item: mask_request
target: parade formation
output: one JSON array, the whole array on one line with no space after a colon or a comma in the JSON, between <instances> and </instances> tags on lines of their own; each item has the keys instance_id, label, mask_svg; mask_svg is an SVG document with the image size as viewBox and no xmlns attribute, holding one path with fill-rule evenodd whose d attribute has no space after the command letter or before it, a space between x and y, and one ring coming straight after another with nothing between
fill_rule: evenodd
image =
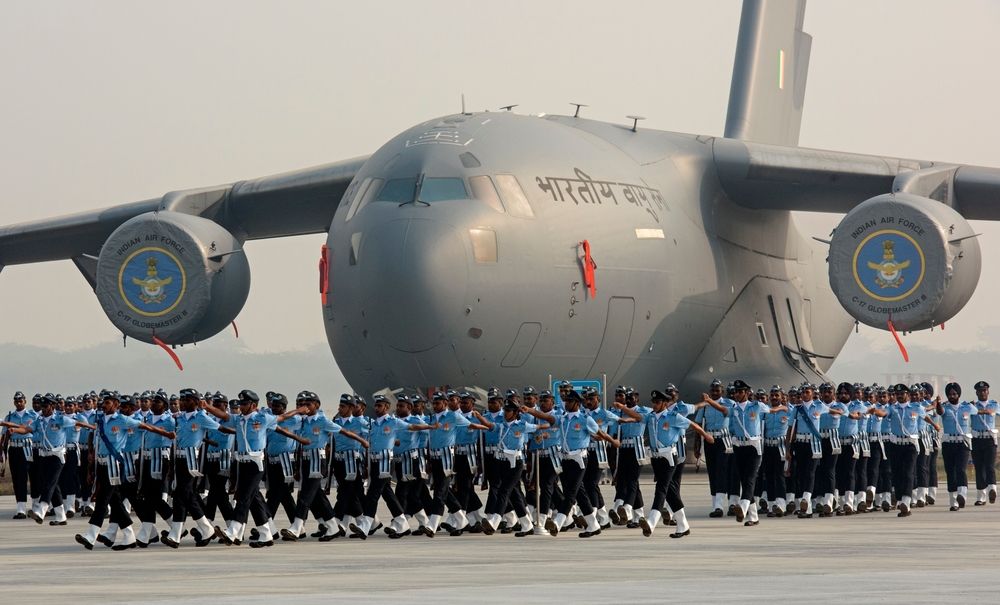
<instances>
[{"instance_id":1,"label":"parade formation","mask_svg":"<svg viewBox=\"0 0 1000 605\"><path fill-rule=\"evenodd\" d=\"M78 515L87 521L74 540L89 550L99 543L118 551L152 545L204 547L212 543L265 547L312 538L324 542L347 537L365 540L380 530L389 537L513 533L515 537L556 536L576 528L584 539L618 526L649 537L662 525L673 539L692 535L680 488L687 459L703 458L708 469L712 517L731 516L744 527L758 526L761 516L809 518L892 512L901 518L938 501L937 457L942 456L950 511L996 503L997 406L984 380L974 384L975 398L963 401L961 385L948 383L942 400L928 383L886 386L843 383L755 389L739 378L726 385L716 379L694 404L684 403L673 384L651 391L645 404L635 388L618 386L610 403L594 388L559 382L558 397L549 391L488 389L484 411L473 393L453 390L375 394L371 414L363 396L342 394L335 413L325 414L318 394L302 390L291 403L282 393L266 392L264 406L255 392L245 389L234 398L187 388L172 396L161 390L126 395L107 390L75 396L34 395L29 409L24 393L14 393L14 408L3 419L2 451L8 461L17 504L14 518L59 527ZM650 465L655 485L647 506L639 482L644 465ZM614 502L606 502L600 486L606 478L614 484ZM975 494L969 494L967 471L971 459L975 469ZM382 501L392 517L384 524L376 515ZM311 514L318 527L311 533L305 528Z\"/></svg>"}]
</instances>

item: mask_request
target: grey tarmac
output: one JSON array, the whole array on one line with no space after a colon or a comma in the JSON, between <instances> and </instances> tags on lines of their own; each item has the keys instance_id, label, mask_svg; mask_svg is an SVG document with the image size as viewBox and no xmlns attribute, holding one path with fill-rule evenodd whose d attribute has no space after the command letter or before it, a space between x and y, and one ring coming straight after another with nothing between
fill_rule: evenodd
<instances>
[{"instance_id":1,"label":"grey tarmac","mask_svg":"<svg viewBox=\"0 0 1000 605\"><path fill-rule=\"evenodd\" d=\"M0 497L0 568L5 579L4 603L117 603L272 603L284 597L299 603L325 603L356 598L366 603L637 603L688 602L740 598L741 602L808 601L938 603L956 598L968 602L989 602L997 599L996 549L1000 535L1000 506L974 507L951 513L944 504L916 510L907 520L886 512L826 519L763 518L758 527L742 527L733 518L709 519L706 475L688 473L683 480L683 492L692 526L691 536L678 540L668 538L671 529L661 525L650 539L637 530L613 527L595 538L579 539L574 531L554 539L537 535L519 539L509 535L389 539L380 533L364 542L346 538L328 542L278 543L268 550L213 545L196 549L188 538L176 552L160 545L118 553L99 545L89 553L72 540L85 522L75 517L67 527L38 526L30 521L12 521L13 497ZM649 494L653 487L645 482L643 492Z\"/></svg>"}]
</instances>

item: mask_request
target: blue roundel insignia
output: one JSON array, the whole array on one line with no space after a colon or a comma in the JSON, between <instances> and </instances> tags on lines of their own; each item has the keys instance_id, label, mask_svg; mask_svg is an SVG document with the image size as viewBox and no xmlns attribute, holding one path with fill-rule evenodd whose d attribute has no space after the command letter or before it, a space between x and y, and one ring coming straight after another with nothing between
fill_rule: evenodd
<instances>
[{"instance_id":1,"label":"blue roundel insignia","mask_svg":"<svg viewBox=\"0 0 1000 605\"><path fill-rule=\"evenodd\" d=\"M856 283L866 294L879 301L892 302L901 300L912 294L922 283L925 270L925 261L923 252L916 240L908 234L896 230L888 229L874 232L864 238L855 250L853 264L853 272Z\"/></svg>"},{"instance_id":2,"label":"blue roundel insignia","mask_svg":"<svg viewBox=\"0 0 1000 605\"><path fill-rule=\"evenodd\" d=\"M147 247L138 250L129 255L122 265L119 274L118 284L121 297L132 311L147 317L156 317L164 315L172 311L183 297L186 286L186 276L180 261L170 252L160 247Z\"/></svg>"}]
</instances>

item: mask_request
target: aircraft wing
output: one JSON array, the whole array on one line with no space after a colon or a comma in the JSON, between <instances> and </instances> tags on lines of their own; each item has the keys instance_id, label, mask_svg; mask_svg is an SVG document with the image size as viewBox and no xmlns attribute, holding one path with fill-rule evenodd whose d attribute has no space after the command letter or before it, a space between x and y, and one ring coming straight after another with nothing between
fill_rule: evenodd
<instances>
[{"instance_id":1,"label":"aircraft wing","mask_svg":"<svg viewBox=\"0 0 1000 605\"><path fill-rule=\"evenodd\" d=\"M318 233L327 231L341 199L350 182L366 160L365 156L329 164L220 186L171 192L157 198L51 219L0 227L0 266L76 258L86 255L96 256L112 232L129 219L153 211L172 211L201 216L217 222L238 238L246 240Z\"/></svg>"},{"instance_id":2,"label":"aircraft wing","mask_svg":"<svg viewBox=\"0 0 1000 605\"><path fill-rule=\"evenodd\" d=\"M967 219L1000 220L1000 169L931 161L887 157L764 144L732 139L718 138L713 141L714 160L718 176L727 194L733 202L751 209L788 210L846 213L869 198L889 192L906 192L936 200L953 207Z\"/></svg>"}]
</instances>

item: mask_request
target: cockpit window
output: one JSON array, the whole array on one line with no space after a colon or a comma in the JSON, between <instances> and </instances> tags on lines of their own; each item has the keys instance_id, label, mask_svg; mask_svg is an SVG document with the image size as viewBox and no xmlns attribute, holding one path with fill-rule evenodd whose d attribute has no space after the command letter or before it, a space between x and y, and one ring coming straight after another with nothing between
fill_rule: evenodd
<instances>
[{"instance_id":1,"label":"cockpit window","mask_svg":"<svg viewBox=\"0 0 1000 605\"><path fill-rule=\"evenodd\" d=\"M462 178L424 178L420 188L418 201L431 203L441 201L464 199L469 197Z\"/></svg>"},{"instance_id":2,"label":"cockpit window","mask_svg":"<svg viewBox=\"0 0 1000 605\"><path fill-rule=\"evenodd\" d=\"M404 203L413 201L416 190L417 178L405 178L391 179L387 181L379 193L375 201L380 202L389 202Z\"/></svg>"},{"instance_id":3,"label":"cockpit window","mask_svg":"<svg viewBox=\"0 0 1000 605\"><path fill-rule=\"evenodd\" d=\"M534 214L525 194L515 176L506 174L498 174L495 178L497 187L504 205L511 216L522 218L534 218Z\"/></svg>"},{"instance_id":4,"label":"cockpit window","mask_svg":"<svg viewBox=\"0 0 1000 605\"><path fill-rule=\"evenodd\" d=\"M374 199L375 195L381 187L383 180L379 178L373 178L370 183L367 183L367 188L363 185L359 192L358 203L349 210L346 220L350 220Z\"/></svg>"},{"instance_id":5,"label":"cockpit window","mask_svg":"<svg viewBox=\"0 0 1000 605\"><path fill-rule=\"evenodd\" d=\"M505 213L505 210L501 202L497 192L489 176L484 175L482 176L474 176L469 179L473 197L474 198L483 202L495 210L501 213Z\"/></svg>"}]
</instances>

